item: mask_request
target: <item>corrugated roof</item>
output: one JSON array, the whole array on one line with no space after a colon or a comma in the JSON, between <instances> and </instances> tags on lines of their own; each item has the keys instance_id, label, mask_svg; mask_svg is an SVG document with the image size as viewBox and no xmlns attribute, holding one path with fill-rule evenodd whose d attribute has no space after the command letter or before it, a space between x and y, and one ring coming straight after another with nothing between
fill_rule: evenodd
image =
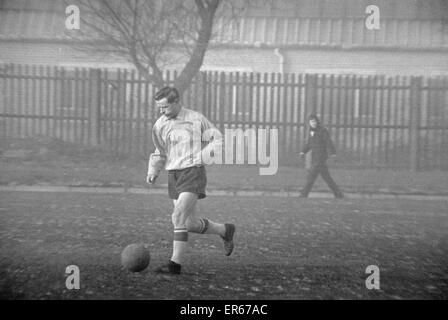
<instances>
[{"instance_id":1,"label":"corrugated roof","mask_svg":"<svg viewBox=\"0 0 448 320\"><path fill-rule=\"evenodd\" d=\"M0 39L67 39L65 24L65 16L55 12L49 11L19 10L0 10Z\"/></svg>"},{"instance_id":2,"label":"corrugated roof","mask_svg":"<svg viewBox=\"0 0 448 320\"><path fill-rule=\"evenodd\" d=\"M228 28L223 27L218 20L217 37L210 42L214 44L245 46L257 46L261 45L280 46L304 46L327 47L331 48L341 46L347 48L406 48L421 49L448 48L448 28L439 20L411 20L383 19L381 29L376 31L364 31L364 19L339 19L301 18L289 19L282 17L245 17L240 24L235 23ZM0 10L0 40L67 40L72 39L70 33L76 34L77 30L67 30L65 26L66 11L52 11L43 9L44 10L28 10L6 9Z\"/></svg>"}]
</instances>

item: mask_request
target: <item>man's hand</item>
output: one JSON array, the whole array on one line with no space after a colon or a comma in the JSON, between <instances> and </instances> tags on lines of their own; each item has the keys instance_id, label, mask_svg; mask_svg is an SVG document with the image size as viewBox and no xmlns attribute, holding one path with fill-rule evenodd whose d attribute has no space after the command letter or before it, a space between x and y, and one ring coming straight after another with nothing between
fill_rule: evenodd
<instances>
[{"instance_id":1,"label":"man's hand","mask_svg":"<svg viewBox=\"0 0 448 320\"><path fill-rule=\"evenodd\" d=\"M148 174L147 177L146 182L147 180L147 183L152 185L153 184L154 184L158 176L155 174Z\"/></svg>"},{"instance_id":2,"label":"man's hand","mask_svg":"<svg viewBox=\"0 0 448 320\"><path fill-rule=\"evenodd\" d=\"M300 151L300 155L299 153L300 158L304 158L305 157L305 153L301 152Z\"/></svg>"}]
</instances>

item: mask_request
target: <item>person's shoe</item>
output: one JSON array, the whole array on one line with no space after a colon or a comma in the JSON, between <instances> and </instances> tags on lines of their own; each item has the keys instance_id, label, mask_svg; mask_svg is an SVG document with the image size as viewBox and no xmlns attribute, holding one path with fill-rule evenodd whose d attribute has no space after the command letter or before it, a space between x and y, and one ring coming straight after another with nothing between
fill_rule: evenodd
<instances>
[{"instance_id":1,"label":"person's shoe","mask_svg":"<svg viewBox=\"0 0 448 320\"><path fill-rule=\"evenodd\" d=\"M223 237L222 238L224 242L224 246L225 254L226 256L230 256L233 251L234 247L233 237L236 229L234 224L227 224L226 222L225 227L225 236Z\"/></svg>"},{"instance_id":2,"label":"person's shoe","mask_svg":"<svg viewBox=\"0 0 448 320\"><path fill-rule=\"evenodd\" d=\"M301 198L307 198L307 195L306 195L302 193L300 193L298 197Z\"/></svg>"},{"instance_id":3,"label":"person's shoe","mask_svg":"<svg viewBox=\"0 0 448 320\"><path fill-rule=\"evenodd\" d=\"M335 198L340 199L344 198L344 196L341 192L340 194L337 194L336 193Z\"/></svg>"},{"instance_id":4,"label":"person's shoe","mask_svg":"<svg viewBox=\"0 0 448 320\"><path fill-rule=\"evenodd\" d=\"M161 266L155 269L155 272L161 274L175 274L177 275L181 273L181 265L170 260L168 263Z\"/></svg>"}]
</instances>

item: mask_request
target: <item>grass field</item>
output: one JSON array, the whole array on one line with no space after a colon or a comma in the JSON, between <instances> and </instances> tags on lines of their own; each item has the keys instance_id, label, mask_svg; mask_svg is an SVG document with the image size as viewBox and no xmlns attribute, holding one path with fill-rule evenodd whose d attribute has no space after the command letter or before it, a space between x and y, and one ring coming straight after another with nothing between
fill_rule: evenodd
<instances>
[{"instance_id":1,"label":"grass field","mask_svg":"<svg viewBox=\"0 0 448 320\"><path fill-rule=\"evenodd\" d=\"M447 201L352 200L275 198L263 197L210 197L200 202L198 214L220 222L233 221L237 226L235 253L229 257L224 256L220 238L209 235L190 235L190 255L184 266L184 275L174 278L154 274L153 268L170 258L172 230L170 219L171 202L164 196L127 194L37 193L17 192L1 192L0 198L0 298L5 299L418 299L448 299L448 222ZM150 268L141 273L131 274L121 269L120 262L120 251L129 243L144 242L151 251ZM65 286L65 267L72 264L79 266L81 277L81 289L69 291ZM367 290L365 284L365 268L371 264L380 267L380 290Z\"/></svg>"}]
</instances>

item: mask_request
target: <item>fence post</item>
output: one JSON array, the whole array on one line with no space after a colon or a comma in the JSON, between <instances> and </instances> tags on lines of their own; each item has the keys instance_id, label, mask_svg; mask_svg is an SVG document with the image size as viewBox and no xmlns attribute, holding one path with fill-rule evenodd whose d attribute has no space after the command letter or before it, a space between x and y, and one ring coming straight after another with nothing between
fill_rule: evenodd
<instances>
[{"instance_id":1,"label":"fence post","mask_svg":"<svg viewBox=\"0 0 448 320\"><path fill-rule=\"evenodd\" d=\"M224 135L224 126L225 118L224 120L225 114L225 88L226 90L225 81L225 73L221 71L219 78L219 116L220 128L220 133ZM218 79L215 80L218 81Z\"/></svg>"},{"instance_id":2,"label":"fence post","mask_svg":"<svg viewBox=\"0 0 448 320\"><path fill-rule=\"evenodd\" d=\"M305 106L304 110L305 128L307 127L308 123L307 119L310 113L316 113L317 109L316 105L317 95L317 74L306 74L305 77ZM311 166L311 153L313 152L308 152L305 157L305 169L309 169Z\"/></svg>"},{"instance_id":3,"label":"fence post","mask_svg":"<svg viewBox=\"0 0 448 320\"><path fill-rule=\"evenodd\" d=\"M89 118L91 134L91 144L95 146L100 144L101 128L101 69L90 69L91 88L90 106L90 111Z\"/></svg>"},{"instance_id":4,"label":"fence post","mask_svg":"<svg viewBox=\"0 0 448 320\"><path fill-rule=\"evenodd\" d=\"M419 137L420 115L421 97L422 77L411 77L410 90L410 126L409 130L410 152L410 166L411 170L416 171L419 169Z\"/></svg>"},{"instance_id":5,"label":"fence post","mask_svg":"<svg viewBox=\"0 0 448 320\"><path fill-rule=\"evenodd\" d=\"M202 97L200 107L199 113L200 112L205 116L207 117L208 116L207 112L208 108L207 103L207 89L208 91L207 82L207 73L203 71L200 71L201 88L202 92Z\"/></svg>"},{"instance_id":6,"label":"fence post","mask_svg":"<svg viewBox=\"0 0 448 320\"><path fill-rule=\"evenodd\" d=\"M306 115L308 115L311 113L315 113L316 111L317 86L317 75L315 74L306 74L305 79L305 109L307 113Z\"/></svg>"}]
</instances>

